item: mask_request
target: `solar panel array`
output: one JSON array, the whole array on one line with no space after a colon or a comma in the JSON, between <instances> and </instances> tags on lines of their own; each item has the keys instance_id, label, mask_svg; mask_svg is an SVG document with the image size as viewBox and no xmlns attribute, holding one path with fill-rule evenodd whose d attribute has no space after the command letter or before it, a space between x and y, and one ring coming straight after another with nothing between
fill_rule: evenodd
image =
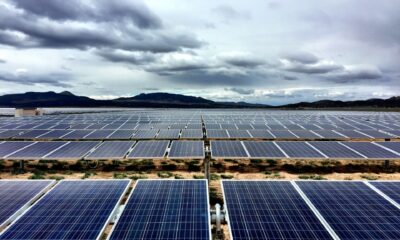
<instances>
[{"instance_id":1,"label":"solar panel array","mask_svg":"<svg viewBox=\"0 0 400 240\"><path fill-rule=\"evenodd\" d=\"M239 180L223 180L222 185L227 213L227 218L231 236L233 240L241 239L400 239L400 208L398 204L400 181L372 181L368 183L360 181L307 181Z\"/></svg>"},{"instance_id":2,"label":"solar panel array","mask_svg":"<svg viewBox=\"0 0 400 240\"><path fill-rule=\"evenodd\" d=\"M126 239L185 239L202 240L211 239L211 230L209 212L208 186L206 180L139 180L128 199L123 212L114 226L109 238L110 240L117 239L121 240Z\"/></svg>"},{"instance_id":3,"label":"solar panel array","mask_svg":"<svg viewBox=\"0 0 400 240\"><path fill-rule=\"evenodd\" d=\"M127 189L131 180L75 180L69 181L63 180L56 185L53 189L46 194L12 224L0 235L0 239L99 239L110 220L112 214L116 209Z\"/></svg>"},{"instance_id":4,"label":"solar panel array","mask_svg":"<svg viewBox=\"0 0 400 240\"><path fill-rule=\"evenodd\" d=\"M4 227L18 216L18 213L22 213L34 200L40 197L40 195L44 193L49 187L55 183L55 181L49 180L40 180L36 181L22 180L0 180L0 232Z\"/></svg>"}]
</instances>

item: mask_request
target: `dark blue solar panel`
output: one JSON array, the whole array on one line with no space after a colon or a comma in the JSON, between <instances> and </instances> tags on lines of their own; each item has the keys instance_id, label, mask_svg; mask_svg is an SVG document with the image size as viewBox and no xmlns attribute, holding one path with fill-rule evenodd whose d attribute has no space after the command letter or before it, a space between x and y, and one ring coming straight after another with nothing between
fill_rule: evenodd
<instances>
[{"instance_id":1,"label":"dark blue solar panel","mask_svg":"<svg viewBox=\"0 0 400 240\"><path fill-rule=\"evenodd\" d=\"M275 137L267 130L262 130L256 129L258 130L248 130L252 137L253 138L272 139Z\"/></svg>"},{"instance_id":2,"label":"dark blue solar panel","mask_svg":"<svg viewBox=\"0 0 400 240\"><path fill-rule=\"evenodd\" d=\"M207 129L206 134L208 139L209 138L229 138L229 136L226 130L224 129L225 130L219 129Z\"/></svg>"},{"instance_id":3,"label":"dark blue solar panel","mask_svg":"<svg viewBox=\"0 0 400 240\"><path fill-rule=\"evenodd\" d=\"M61 137L63 139L81 139L93 132L93 130L74 130L74 131L68 134Z\"/></svg>"},{"instance_id":4,"label":"dark blue solar panel","mask_svg":"<svg viewBox=\"0 0 400 240\"><path fill-rule=\"evenodd\" d=\"M129 180L77 180L75 181L62 181L53 189L36 203L33 207L7 229L0 237L0 239L94 239L99 239L102 232L116 206L120 201L130 182Z\"/></svg>"},{"instance_id":5,"label":"dark blue solar panel","mask_svg":"<svg viewBox=\"0 0 400 240\"><path fill-rule=\"evenodd\" d=\"M132 141L106 141L108 142L104 142L97 148L84 159L122 159L127 153L134 144L136 142Z\"/></svg>"},{"instance_id":6,"label":"dark blue solar panel","mask_svg":"<svg viewBox=\"0 0 400 240\"><path fill-rule=\"evenodd\" d=\"M59 149L46 156L45 155L45 159L81 159L91 150L101 142L84 141L86 142L81 141L77 141L75 142L70 142Z\"/></svg>"},{"instance_id":7,"label":"dark blue solar panel","mask_svg":"<svg viewBox=\"0 0 400 240\"><path fill-rule=\"evenodd\" d=\"M369 158L385 159L388 158L400 158L400 156L387 150L383 148L373 144L370 142L343 142L343 144L355 150L365 156Z\"/></svg>"},{"instance_id":8,"label":"dark blue solar panel","mask_svg":"<svg viewBox=\"0 0 400 240\"><path fill-rule=\"evenodd\" d=\"M310 141L309 143L326 155L330 158L362 158L364 157L351 150L342 145L337 142L327 141Z\"/></svg>"},{"instance_id":9,"label":"dark blue solar panel","mask_svg":"<svg viewBox=\"0 0 400 240\"><path fill-rule=\"evenodd\" d=\"M239 157L247 158L248 156L241 142L239 141L211 141L211 156L214 158L241 158Z\"/></svg>"},{"instance_id":10,"label":"dark blue solar panel","mask_svg":"<svg viewBox=\"0 0 400 240\"><path fill-rule=\"evenodd\" d=\"M10 138L16 136L24 131L20 130L5 130L7 131L2 131L0 134L0 138L5 138L3 139Z\"/></svg>"},{"instance_id":11,"label":"dark blue solar panel","mask_svg":"<svg viewBox=\"0 0 400 240\"><path fill-rule=\"evenodd\" d=\"M122 214L115 225L110 237L111 240L134 239L147 239L151 240L160 239L167 239L172 240L176 239L187 240L211 239L208 199L208 188L206 180L139 180L130 196Z\"/></svg>"},{"instance_id":12,"label":"dark blue solar panel","mask_svg":"<svg viewBox=\"0 0 400 240\"><path fill-rule=\"evenodd\" d=\"M332 228L341 239L400 239L400 210L369 187L364 182L350 181L298 181L296 182Z\"/></svg>"},{"instance_id":13,"label":"dark blue solar panel","mask_svg":"<svg viewBox=\"0 0 400 240\"><path fill-rule=\"evenodd\" d=\"M202 141L173 141L169 153L168 157L171 158L204 158L204 142Z\"/></svg>"},{"instance_id":14,"label":"dark blue solar panel","mask_svg":"<svg viewBox=\"0 0 400 240\"><path fill-rule=\"evenodd\" d=\"M251 158L285 158L285 156L281 150L273 143L275 142L257 141L245 141L243 142Z\"/></svg>"},{"instance_id":15,"label":"dark blue solar panel","mask_svg":"<svg viewBox=\"0 0 400 240\"><path fill-rule=\"evenodd\" d=\"M16 217L16 215L22 211L33 201L43 193L45 189L55 182L50 180L22 180L24 181L16 180L0 180L0 231L7 223L12 217Z\"/></svg>"},{"instance_id":16,"label":"dark blue solar panel","mask_svg":"<svg viewBox=\"0 0 400 240\"><path fill-rule=\"evenodd\" d=\"M395 152L400 154L400 142L375 142L378 144L386 148L390 149Z\"/></svg>"},{"instance_id":17,"label":"dark blue solar panel","mask_svg":"<svg viewBox=\"0 0 400 240\"><path fill-rule=\"evenodd\" d=\"M289 131L287 130L270 130L270 132L276 137L274 138L288 139L297 138L296 136Z\"/></svg>"},{"instance_id":18,"label":"dark blue solar panel","mask_svg":"<svg viewBox=\"0 0 400 240\"><path fill-rule=\"evenodd\" d=\"M13 141L9 141L1 144L0 145L0 158L3 158L12 153L30 145L34 143L34 142L25 141L21 142Z\"/></svg>"},{"instance_id":19,"label":"dark blue solar panel","mask_svg":"<svg viewBox=\"0 0 400 240\"><path fill-rule=\"evenodd\" d=\"M169 144L169 141L165 140L159 140L155 141L141 141L136 144L131 152L128 157L129 158L163 158L166 152L167 148Z\"/></svg>"},{"instance_id":20,"label":"dark blue solar panel","mask_svg":"<svg viewBox=\"0 0 400 240\"><path fill-rule=\"evenodd\" d=\"M326 158L322 155L317 151L308 145L304 142L292 142L289 141L285 142L276 142L280 147L289 157L294 158Z\"/></svg>"},{"instance_id":21,"label":"dark blue solar panel","mask_svg":"<svg viewBox=\"0 0 400 240\"><path fill-rule=\"evenodd\" d=\"M108 135L108 139L127 139L131 138L134 133L134 130L117 130L114 132L109 136Z\"/></svg>"},{"instance_id":22,"label":"dark blue solar panel","mask_svg":"<svg viewBox=\"0 0 400 240\"><path fill-rule=\"evenodd\" d=\"M48 154L67 143L68 142L60 142L62 141L57 142L53 141L54 142L37 142L27 147L8 156L9 159L38 159L43 157Z\"/></svg>"},{"instance_id":23,"label":"dark blue solar panel","mask_svg":"<svg viewBox=\"0 0 400 240\"><path fill-rule=\"evenodd\" d=\"M392 199L399 204L400 204L400 181L370 181L369 183L381 191Z\"/></svg>"},{"instance_id":24,"label":"dark blue solar panel","mask_svg":"<svg viewBox=\"0 0 400 240\"><path fill-rule=\"evenodd\" d=\"M330 235L300 195L289 181L222 181L225 201L225 206L228 212L229 224L233 240L241 239L327 239L331 239Z\"/></svg>"}]
</instances>

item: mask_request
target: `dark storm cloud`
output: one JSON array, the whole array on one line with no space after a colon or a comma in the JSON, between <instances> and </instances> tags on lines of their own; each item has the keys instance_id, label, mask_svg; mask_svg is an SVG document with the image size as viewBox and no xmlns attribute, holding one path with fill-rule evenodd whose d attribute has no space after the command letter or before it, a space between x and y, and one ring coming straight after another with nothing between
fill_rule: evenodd
<instances>
[{"instance_id":1,"label":"dark storm cloud","mask_svg":"<svg viewBox=\"0 0 400 240\"><path fill-rule=\"evenodd\" d=\"M158 28L162 26L161 20L153 13L149 10L147 6L137 1L130 1L88 0L84 1L80 0L70 0L66 1L62 0L37 0L33 1L19 0L11 0L19 8L23 9L28 12L40 16L45 16L57 20L72 20L95 21L109 21L113 22L116 19L132 22L140 28Z\"/></svg>"},{"instance_id":2,"label":"dark storm cloud","mask_svg":"<svg viewBox=\"0 0 400 240\"><path fill-rule=\"evenodd\" d=\"M243 95L250 95L255 93L255 90L253 89L249 89L241 88L233 87L231 88L225 88L226 91L230 91Z\"/></svg>"},{"instance_id":3,"label":"dark storm cloud","mask_svg":"<svg viewBox=\"0 0 400 240\"><path fill-rule=\"evenodd\" d=\"M251 68L266 64L265 63L265 61L259 58L254 57L250 56L242 55L233 55L231 56L225 56L221 57L224 62L231 65L239 67Z\"/></svg>"},{"instance_id":4,"label":"dark storm cloud","mask_svg":"<svg viewBox=\"0 0 400 240\"><path fill-rule=\"evenodd\" d=\"M324 74L343 69L343 66L332 63L309 64L299 64L295 63L284 67L284 70L292 72L302 73L309 74Z\"/></svg>"},{"instance_id":5,"label":"dark storm cloud","mask_svg":"<svg viewBox=\"0 0 400 240\"><path fill-rule=\"evenodd\" d=\"M25 85L34 85L39 84L57 87L60 87L67 88L72 86L68 83L72 78L73 77L69 74L63 73L52 73L41 75L32 75L28 73L23 73L15 74L4 72L0 72L0 81L4 81L14 83Z\"/></svg>"},{"instance_id":6,"label":"dark storm cloud","mask_svg":"<svg viewBox=\"0 0 400 240\"><path fill-rule=\"evenodd\" d=\"M362 67L356 68L346 69L340 72L332 74L328 74L327 77L328 80L338 83L353 83L359 81L372 80L379 79L383 77L382 73L378 68L369 66L370 67Z\"/></svg>"},{"instance_id":7,"label":"dark storm cloud","mask_svg":"<svg viewBox=\"0 0 400 240\"><path fill-rule=\"evenodd\" d=\"M103 47L136 51L165 52L179 51L185 48L200 48L204 43L197 39L193 34L162 27L161 21L142 4L136 1L129 4L122 1L86 1L82 3L78 1L46 1L46 4L39 4L35 1L8 1L11 5L0 5L0 43L21 48L71 48L82 49Z\"/></svg>"}]
</instances>

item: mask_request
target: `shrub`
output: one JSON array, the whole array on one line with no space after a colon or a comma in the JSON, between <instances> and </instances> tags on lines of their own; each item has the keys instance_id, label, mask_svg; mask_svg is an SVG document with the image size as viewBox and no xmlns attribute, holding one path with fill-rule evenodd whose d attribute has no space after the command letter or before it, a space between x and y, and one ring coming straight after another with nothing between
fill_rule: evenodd
<instances>
[{"instance_id":1,"label":"shrub","mask_svg":"<svg viewBox=\"0 0 400 240\"><path fill-rule=\"evenodd\" d=\"M206 178L202 175L193 175L193 178L196 179L203 179Z\"/></svg>"},{"instance_id":2,"label":"shrub","mask_svg":"<svg viewBox=\"0 0 400 240\"><path fill-rule=\"evenodd\" d=\"M220 180L221 177L217 174L212 173L211 175L210 173L210 180Z\"/></svg>"},{"instance_id":3,"label":"shrub","mask_svg":"<svg viewBox=\"0 0 400 240\"><path fill-rule=\"evenodd\" d=\"M232 179L234 176L233 175L221 174L221 178L224 179Z\"/></svg>"},{"instance_id":4,"label":"shrub","mask_svg":"<svg viewBox=\"0 0 400 240\"><path fill-rule=\"evenodd\" d=\"M114 179L126 179L127 177L128 176L124 173L114 173L113 176Z\"/></svg>"},{"instance_id":5,"label":"shrub","mask_svg":"<svg viewBox=\"0 0 400 240\"><path fill-rule=\"evenodd\" d=\"M80 178L83 179L90 178L90 176L94 175L90 172L86 171L82 177Z\"/></svg>"},{"instance_id":6,"label":"shrub","mask_svg":"<svg viewBox=\"0 0 400 240\"><path fill-rule=\"evenodd\" d=\"M145 179L149 178L145 175L134 175L130 176L130 179L135 180L141 179Z\"/></svg>"},{"instance_id":7,"label":"shrub","mask_svg":"<svg viewBox=\"0 0 400 240\"><path fill-rule=\"evenodd\" d=\"M64 179L64 177L62 176L50 176L47 178L54 180L59 181Z\"/></svg>"},{"instance_id":8,"label":"shrub","mask_svg":"<svg viewBox=\"0 0 400 240\"><path fill-rule=\"evenodd\" d=\"M179 174L175 174L174 178L177 179L184 179L184 177L183 176Z\"/></svg>"},{"instance_id":9,"label":"shrub","mask_svg":"<svg viewBox=\"0 0 400 240\"><path fill-rule=\"evenodd\" d=\"M380 177L376 175L372 175L368 174L370 175L361 175L360 177L365 179L368 180L378 180L379 178Z\"/></svg>"},{"instance_id":10,"label":"shrub","mask_svg":"<svg viewBox=\"0 0 400 240\"><path fill-rule=\"evenodd\" d=\"M158 177L163 178L169 178L174 175L170 172L161 171L163 172L159 172L157 173Z\"/></svg>"}]
</instances>

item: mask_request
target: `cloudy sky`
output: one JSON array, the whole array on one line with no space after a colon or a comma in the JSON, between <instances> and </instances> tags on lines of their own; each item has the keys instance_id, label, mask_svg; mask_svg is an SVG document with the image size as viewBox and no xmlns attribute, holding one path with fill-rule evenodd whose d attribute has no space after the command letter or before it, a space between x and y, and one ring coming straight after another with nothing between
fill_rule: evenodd
<instances>
[{"instance_id":1,"label":"cloudy sky","mask_svg":"<svg viewBox=\"0 0 400 240\"><path fill-rule=\"evenodd\" d=\"M282 0L276 1L254 0L248 1L216 0L212 1L196 0L145 0L114 0L1 0L0 5L0 94L34 91L68 91L101 99L133 95L143 92L169 92L200 96L221 101L243 101L275 104L323 99L363 99L375 97L386 98L400 93L400 1L394 0L371 1L367 0L310 0L300 1Z\"/></svg>"}]
</instances>

